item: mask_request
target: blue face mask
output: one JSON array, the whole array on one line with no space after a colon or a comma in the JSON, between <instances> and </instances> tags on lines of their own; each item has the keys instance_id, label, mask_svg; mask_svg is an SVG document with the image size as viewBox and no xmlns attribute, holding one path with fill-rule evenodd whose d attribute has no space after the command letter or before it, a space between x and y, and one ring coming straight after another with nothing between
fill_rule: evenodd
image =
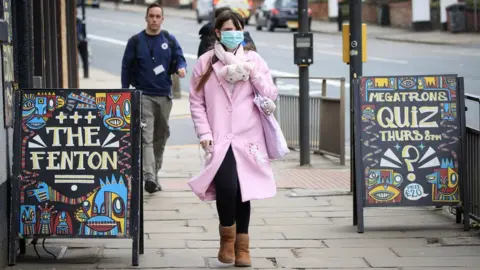
<instances>
[{"instance_id":1,"label":"blue face mask","mask_svg":"<svg viewBox=\"0 0 480 270\"><path fill-rule=\"evenodd\" d=\"M240 43L244 42L244 35L243 31L222 31L221 34L221 38L220 42L229 49L234 49L238 47Z\"/></svg>"}]
</instances>

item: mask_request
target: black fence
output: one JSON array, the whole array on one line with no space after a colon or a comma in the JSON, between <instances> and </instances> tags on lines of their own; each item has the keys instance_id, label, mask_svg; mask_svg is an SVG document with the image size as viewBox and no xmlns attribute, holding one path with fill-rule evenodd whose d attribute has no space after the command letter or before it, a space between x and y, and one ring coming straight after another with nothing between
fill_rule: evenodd
<instances>
[{"instance_id":1,"label":"black fence","mask_svg":"<svg viewBox=\"0 0 480 270\"><path fill-rule=\"evenodd\" d=\"M478 166L480 163L480 128L467 125L466 130L466 151L465 160L467 169L465 175L466 176L465 183L470 205L465 205L470 208L470 217L476 221L480 221L480 167ZM474 106L477 108L472 108L480 111L480 97L467 94L466 93L465 98L470 103L475 102L477 106Z\"/></svg>"}]
</instances>

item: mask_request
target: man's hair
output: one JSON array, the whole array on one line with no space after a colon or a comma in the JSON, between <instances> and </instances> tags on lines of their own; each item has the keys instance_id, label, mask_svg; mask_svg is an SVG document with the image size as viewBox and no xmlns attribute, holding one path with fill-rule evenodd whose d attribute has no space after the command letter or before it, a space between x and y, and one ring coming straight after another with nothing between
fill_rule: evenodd
<instances>
[{"instance_id":1,"label":"man's hair","mask_svg":"<svg viewBox=\"0 0 480 270\"><path fill-rule=\"evenodd\" d=\"M215 9L214 15L214 19L218 18L221 13L228 10L228 11L232 11L232 9L230 7L226 6L224 7L222 7Z\"/></svg>"},{"instance_id":2,"label":"man's hair","mask_svg":"<svg viewBox=\"0 0 480 270\"><path fill-rule=\"evenodd\" d=\"M162 10L162 17L164 14L164 10L163 6L157 3L153 3L151 4L147 7L146 14L147 17L150 9L158 7L159 8Z\"/></svg>"}]
</instances>

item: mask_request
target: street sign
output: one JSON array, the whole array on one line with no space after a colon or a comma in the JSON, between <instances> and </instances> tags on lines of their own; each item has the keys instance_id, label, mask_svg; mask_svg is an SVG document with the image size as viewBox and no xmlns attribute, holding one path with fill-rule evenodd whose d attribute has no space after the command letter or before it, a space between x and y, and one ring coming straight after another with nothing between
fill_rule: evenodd
<instances>
[{"instance_id":1,"label":"street sign","mask_svg":"<svg viewBox=\"0 0 480 270\"><path fill-rule=\"evenodd\" d=\"M357 213L359 220L363 220L363 207L451 206L458 205L461 201L461 189L463 185L463 136L465 128L464 119L463 78L459 78L455 75L428 75L426 76L377 76L363 77L355 82L354 96L355 128L355 167L356 195L359 200L357 206Z\"/></svg>"},{"instance_id":2,"label":"street sign","mask_svg":"<svg viewBox=\"0 0 480 270\"><path fill-rule=\"evenodd\" d=\"M12 181L13 215L10 235L19 235L23 238L131 238L138 247L141 200L141 177L140 150L141 146L140 115L140 90L91 90L59 89L36 89L17 91L15 98L16 103L14 145L14 174L17 178Z\"/></svg>"}]
</instances>

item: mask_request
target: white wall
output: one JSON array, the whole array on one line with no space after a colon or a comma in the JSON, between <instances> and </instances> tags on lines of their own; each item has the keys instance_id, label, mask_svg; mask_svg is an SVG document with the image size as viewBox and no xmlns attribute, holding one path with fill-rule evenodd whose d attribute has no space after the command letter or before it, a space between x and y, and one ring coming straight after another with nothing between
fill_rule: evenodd
<instances>
[{"instance_id":1,"label":"white wall","mask_svg":"<svg viewBox=\"0 0 480 270\"><path fill-rule=\"evenodd\" d=\"M419 22L430 21L430 0L412 0L412 22Z\"/></svg>"},{"instance_id":2,"label":"white wall","mask_svg":"<svg viewBox=\"0 0 480 270\"><path fill-rule=\"evenodd\" d=\"M338 17L338 0L328 0L328 17L330 18L334 18Z\"/></svg>"},{"instance_id":3,"label":"white wall","mask_svg":"<svg viewBox=\"0 0 480 270\"><path fill-rule=\"evenodd\" d=\"M440 0L440 15L441 23L446 23L447 21L447 16L446 7L447 7L453 4L458 3L458 1L456 0Z\"/></svg>"}]
</instances>

